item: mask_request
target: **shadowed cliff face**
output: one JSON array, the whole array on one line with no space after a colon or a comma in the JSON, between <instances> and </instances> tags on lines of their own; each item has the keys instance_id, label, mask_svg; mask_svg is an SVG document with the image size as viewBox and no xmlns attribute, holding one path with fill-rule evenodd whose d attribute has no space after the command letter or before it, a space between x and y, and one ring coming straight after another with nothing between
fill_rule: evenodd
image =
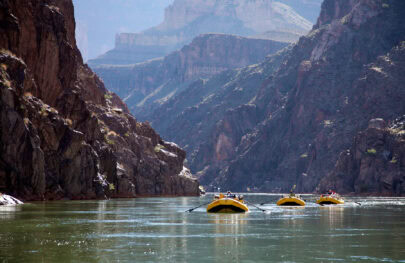
<instances>
[{"instance_id":1,"label":"shadowed cliff face","mask_svg":"<svg viewBox=\"0 0 405 263\"><path fill-rule=\"evenodd\" d=\"M69 198L74 199L117 197L131 197L145 195L198 195L198 183L183 166L186 153L174 144L163 141L157 133L146 123L137 122L130 114L126 106L115 94L107 92L102 82L98 78L82 61L81 55L76 46L74 35L75 25L73 14L73 6L71 0L36 0L0 1L0 128L0 191L28 200Z\"/></svg>"},{"instance_id":2,"label":"shadowed cliff face","mask_svg":"<svg viewBox=\"0 0 405 263\"><path fill-rule=\"evenodd\" d=\"M101 77L108 88L119 95L129 106L131 110L139 119L146 120L150 120L154 109L186 88L192 82L201 78L206 79L216 74L230 69L243 67L252 64L260 62L264 59L266 55L274 53L288 44L284 43L267 40L251 39L230 35L214 34L207 34L195 38L191 44L185 46L179 51L174 52L163 58L130 66L102 66L93 68L100 77Z\"/></svg>"},{"instance_id":3,"label":"shadowed cliff face","mask_svg":"<svg viewBox=\"0 0 405 263\"><path fill-rule=\"evenodd\" d=\"M405 156L405 116L404 116L393 121L388 127L383 119L375 119L371 120L367 129L358 133L355 137L352 146L348 149L340 153L339 158L332 172L322 179L317 189L320 193L329 189L338 189L343 193L356 193L395 194L400 195L405 193L405 172L404 168Z\"/></svg>"},{"instance_id":4,"label":"shadowed cliff face","mask_svg":"<svg viewBox=\"0 0 405 263\"><path fill-rule=\"evenodd\" d=\"M402 44L405 34L404 18L401 14L405 3L397 0L385 1L339 1L325 0L322 6L322 10L318 23L310 33L291 48L283 51L255 68L256 77L245 83L252 75L248 68L214 77L208 81L195 85L194 92L185 91L163 105L162 110L156 110L153 125L167 138L176 140L190 152L190 167L199 175L203 184L223 187L234 190L244 190L248 187L266 191L286 191L295 183L300 191L314 191L321 179L332 170L341 151L348 149L357 133L366 128L370 119L380 117L390 121L405 113L404 101L403 77L399 74L403 68ZM211 98L228 98L239 90L238 98L249 97L245 102L239 100L231 106L226 99L215 101ZM195 136L189 137L189 127L197 126L203 127L198 143ZM205 92L212 95L206 97L202 96L195 100L194 96ZM168 127L166 121L169 117L173 120ZM174 127L181 127L176 130L177 134L173 132Z\"/></svg>"}]
</instances>

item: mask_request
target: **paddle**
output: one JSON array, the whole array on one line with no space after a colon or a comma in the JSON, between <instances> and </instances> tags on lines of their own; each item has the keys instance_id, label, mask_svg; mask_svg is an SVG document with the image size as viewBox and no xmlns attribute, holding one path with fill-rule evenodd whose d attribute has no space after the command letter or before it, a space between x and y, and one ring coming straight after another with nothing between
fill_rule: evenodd
<instances>
[{"instance_id":1,"label":"paddle","mask_svg":"<svg viewBox=\"0 0 405 263\"><path fill-rule=\"evenodd\" d=\"M262 211L263 212L269 211L261 208L260 208L257 206L245 200L245 202L249 204L250 205L251 205L256 208Z\"/></svg>"},{"instance_id":2,"label":"paddle","mask_svg":"<svg viewBox=\"0 0 405 263\"><path fill-rule=\"evenodd\" d=\"M196 209L200 207L208 204L212 202L211 201L206 203L205 203L193 208L187 210L184 212L191 212Z\"/></svg>"},{"instance_id":3,"label":"paddle","mask_svg":"<svg viewBox=\"0 0 405 263\"><path fill-rule=\"evenodd\" d=\"M356 204L361 205L361 203L357 202L355 202Z\"/></svg>"}]
</instances>

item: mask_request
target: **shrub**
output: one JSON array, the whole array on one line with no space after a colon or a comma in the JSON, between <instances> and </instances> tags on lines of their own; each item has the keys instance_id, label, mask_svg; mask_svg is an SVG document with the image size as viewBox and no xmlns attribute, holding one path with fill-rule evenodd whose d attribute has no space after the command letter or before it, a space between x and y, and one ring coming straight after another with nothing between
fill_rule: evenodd
<instances>
[{"instance_id":1,"label":"shrub","mask_svg":"<svg viewBox=\"0 0 405 263\"><path fill-rule=\"evenodd\" d=\"M112 145L116 144L115 143L114 141L110 139L108 134L107 133L104 137L105 140L107 144Z\"/></svg>"},{"instance_id":2,"label":"shrub","mask_svg":"<svg viewBox=\"0 0 405 263\"><path fill-rule=\"evenodd\" d=\"M368 149L367 148L367 153L371 155L375 155L377 153L376 149L372 148Z\"/></svg>"},{"instance_id":3,"label":"shrub","mask_svg":"<svg viewBox=\"0 0 405 263\"><path fill-rule=\"evenodd\" d=\"M109 94L105 94L104 97L106 100L112 99L113 96Z\"/></svg>"},{"instance_id":4,"label":"shrub","mask_svg":"<svg viewBox=\"0 0 405 263\"><path fill-rule=\"evenodd\" d=\"M165 148L166 147L160 144L157 144L154 149L155 152L157 153L161 150Z\"/></svg>"},{"instance_id":5,"label":"shrub","mask_svg":"<svg viewBox=\"0 0 405 263\"><path fill-rule=\"evenodd\" d=\"M395 164L395 162L396 164L398 160L397 160L395 156L394 156L390 162L391 163Z\"/></svg>"},{"instance_id":6,"label":"shrub","mask_svg":"<svg viewBox=\"0 0 405 263\"><path fill-rule=\"evenodd\" d=\"M10 88L11 86L11 82L9 80L5 79L4 81L3 79L3 83L6 87Z\"/></svg>"},{"instance_id":7,"label":"shrub","mask_svg":"<svg viewBox=\"0 0 405 263\"><path fill-rule=\"evenodd\" d=\"M47 117L48 116L47 109L45 105L42 105L40 112L40 115L44 117Z\"/></svg>"},{"instance_id":8,"label":"shrub","mask_svg":"<svg viewBox=\"0 0 405 263\"><path fill-rule=\"evenodd\" d=\"M115 143L114 141L107 138L104 139L106 140L107 144L112 145L116 144Z\"/></svg>"}]
</instances>

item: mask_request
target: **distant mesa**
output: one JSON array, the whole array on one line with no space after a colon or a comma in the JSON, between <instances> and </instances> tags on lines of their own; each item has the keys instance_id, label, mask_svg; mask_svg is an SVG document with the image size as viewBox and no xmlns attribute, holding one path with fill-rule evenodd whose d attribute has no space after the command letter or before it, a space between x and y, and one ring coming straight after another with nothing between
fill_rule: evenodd
<instances>
[{"instance_id":1,"label":"distant mesa","mask_svg":"<svg viewBox=\"0 0 405 263\"><path fill-rule=\"evenodd\" d=\"M226 1L208 0L197 0L193 1L181 0L175 0L173 4L166 8L164 21L159 25L139 33L123 33L116 35L115 48L93 60L87 62L91 67L102 64L123 65L132 64L163 56L188 44L198 35L206 33L223 33L286 42L291 43L297 41L300 36L306 34L312 27L312 23L298 14L294 9L287 5L289 1L297 6L303 0L288 1L284 3L270 0L230 0ZM313 5L319 4L320 0L312 0Z\"/></svg>"}]
</instances>

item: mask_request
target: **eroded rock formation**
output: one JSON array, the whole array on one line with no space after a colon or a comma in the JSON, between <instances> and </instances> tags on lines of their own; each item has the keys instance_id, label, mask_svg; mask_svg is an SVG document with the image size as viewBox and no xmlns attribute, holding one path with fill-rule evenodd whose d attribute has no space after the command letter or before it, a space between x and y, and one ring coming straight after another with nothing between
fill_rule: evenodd
<instances>
[{"instance_id":1,"label":"eroded rock formation","mask_svg":"<svg viewBox=\"0 0 405 263\"><path fill-rule=\"evenodd\" d=\"M231 35L215 34L206 34L195 38L190 45L184 46L181 50L174 52L163 58L130 66L105 66L93 67L95 71L103 80L107 87L121 97L129 105L130 109L139 119L148 120L153 112L153 109L157 107L186 88L188 84L200 78L207 79L214 75L230 69L239 68L260 62L268 55L272 54L286 46L286 43L267 40L245 38Z\"/></svg>"},{"instance_id":2,"label":"eroded rock formation","mask_svg":"<svg viewBox=\"0 0 405 263\"><path fill-rule=\"evenodd\" d=\"M318 187L318 191L325 191L328 189L338 189L343 193L350 193L385 194L390 195L394 193L398 195L405 193L405 171L404 167L405 161L405 116L396 119L389 125L382 119L372 119L367 129L358 133L354 139L352 146L347 150L340 153L339 158L333 170L329 175L322 179Z\"/></svg>"},{"instance_id":3,"label":"eroded rock formation","mask_svg":"<svg viewBox=\"0 0 405 263\"><path fill-rule=\"evenodd\" d=\"M184 166L185 152L174 144L163 141L148 123L140 123L130 114L125 104L113 93L108 92L100 80L83 62L74 37L75 24L71 0L22 0L0 2L0 191L27 200L35 200L68 198L73 199L146 196L155 195L198 195L198 183Z\"/></svg>"}]
</instances>

